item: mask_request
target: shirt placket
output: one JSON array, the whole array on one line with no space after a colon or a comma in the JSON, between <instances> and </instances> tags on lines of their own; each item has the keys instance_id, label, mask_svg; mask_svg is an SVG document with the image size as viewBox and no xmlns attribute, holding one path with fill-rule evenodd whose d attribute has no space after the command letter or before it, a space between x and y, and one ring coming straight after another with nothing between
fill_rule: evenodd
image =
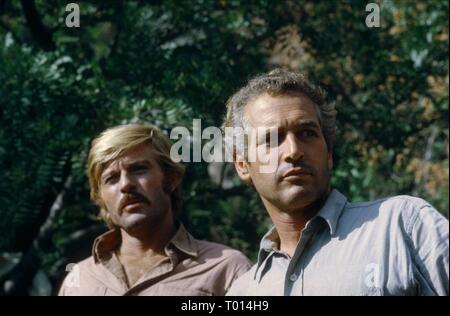
<instances>
[{"instance_id":1,"label":"shirt placket","mask_svg":"<svg viewBox=\"0 0 450 316\"><path fill-rule=\"evenodd\" d=\"M302 231L300 240L292 258L289 263L285 277L285 281L284 294L286 296L292 295L292 291L294 287L294 285L298 284L300 289L300 293L299 294L303 296L304 294L303 287L304 289L304 275L305 253L310 246L313 240L314 235L317 230L317 226L314 221Z\"/></svg>"},{"instance_id":2,"label":"shirt placket","mask_svg":"<svg viewBox=\"0 0 450 316\"><path fill-rule=\"evenodd\" d=\"M142 277L142 280L128 290L124 295L127 296L131 296L135 295L156 283L159 282L162 276L165 276L174 270L175 266L177 263L177 258L175 254L171 252L169 257L165 261L148 272Z\"/></svg>"}]
</instances>

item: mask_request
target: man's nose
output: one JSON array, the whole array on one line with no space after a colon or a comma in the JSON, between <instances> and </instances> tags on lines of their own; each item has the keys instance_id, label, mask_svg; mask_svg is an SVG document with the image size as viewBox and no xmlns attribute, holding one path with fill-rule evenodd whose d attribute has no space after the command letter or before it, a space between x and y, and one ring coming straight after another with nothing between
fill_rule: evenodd
<instances>
[{"instance_id":1,"label":"man's nose","mask_svg":"<svg viewBox=\"0 0 450 316\"><path fill-rule=\"evenodd\" d=\"M286 136L285 143L285 160L288 161L297 161L302 159L304 154L302 147L304 147L300 144L300 140L293 134L289 132Z\"/></svg>"},{"instance_id":2,"label":"man's nose","mask_svg":"<svg viewBox=\"0 0 450 316\"><path fill-rule=\"evenodd\" d=\"M127 172L123 172L121 176L120 183L120 189L122 193L128 193L133 189L135 188L135 184L133 179Z\"/></svg>"}]
</instances>

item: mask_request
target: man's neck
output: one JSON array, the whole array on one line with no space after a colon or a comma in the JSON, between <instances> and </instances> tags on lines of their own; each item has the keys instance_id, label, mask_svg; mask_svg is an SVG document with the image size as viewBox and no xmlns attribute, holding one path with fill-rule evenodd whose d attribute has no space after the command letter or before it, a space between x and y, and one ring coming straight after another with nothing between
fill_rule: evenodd
<instances>
[{"instance_id":1,"label":"man's neck","mask_svg":"<svg viewBox=\"0 0 450 316\"><path fill-rule=\"evenodd\" d=\"M148 227L139 233L135 231L132 234L121 229L122 242L117 253L119 260L123 267L127 278L127 282L129 286L135 285L146 272L157 266L167 258L164 250L175 232L175 226L172 220L164 224L155 225L152 227Z\"/></svg>"},{"instance_id":2,"label":"man's neck","mask_svg":"<svg viewBox=\"0 0 450 316\"><path fill-rule=\"evenodd\" d=\"M301 233L308 220L298 214L293 214L278 212L269 212L271 218L275 226L280 239L280 250L286 253L292 258L299 240L301 236Z\"/></svg>"},{"instance_id":3,"label":"man's neck","mask_svg":"<svg viewBox=\"0 0 450 316\"><path fill-rule=\"evenodd\" d=\"M286 253L291 257L293 256L298 243L301 237L302 232L308 221L316 215L325 203L329 194L329 192L310 206L299 209L286 212L268 203L264 203L276 229L280 239L280 250Z\"/></svg>"},{"instance_id":4,"label":"man's neck","mask_svg":"<svg viewBox=\"0 0 450 316\"><path fill-rule=\"evenodd\" d=\"M122 241L120 246L119 253L121 257L126 257L128 256L133 257L156 254L164 254L164 249L175 233L175 226L172 220L163 224L153 226L137 232L129 233L122 229L121 232Z\"/></svg>"}]
</instances>

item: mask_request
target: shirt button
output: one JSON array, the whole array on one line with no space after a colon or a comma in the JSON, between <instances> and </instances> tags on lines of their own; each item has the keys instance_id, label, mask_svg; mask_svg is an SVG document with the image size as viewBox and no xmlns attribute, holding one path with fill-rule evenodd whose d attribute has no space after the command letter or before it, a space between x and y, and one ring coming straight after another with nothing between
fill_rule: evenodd
<instances>
[{"instance_id":1,"label":"shirt button","mask_svg":"<svg viewBox=\"0 0 450 316\"><path fill-rule=\"evenodd\" d=\"M291 273L290 280L290 281L295 282L298 278L296 274L294 272L292 275Z\"/></svg>"}]
</instances>

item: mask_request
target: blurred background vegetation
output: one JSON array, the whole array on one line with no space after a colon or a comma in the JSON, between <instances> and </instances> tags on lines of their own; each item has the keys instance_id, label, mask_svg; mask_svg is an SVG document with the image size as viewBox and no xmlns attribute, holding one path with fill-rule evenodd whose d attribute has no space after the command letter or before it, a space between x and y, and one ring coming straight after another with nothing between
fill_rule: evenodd
<instances>
[{"instance_id":1,"label":"blurred background vegetation","mask_svg":"<svg viewBox=\"0 0 450 316\"><path fill-rule=\"evenodd\" d=\"M448 217L449 161L448 96L449 79L448 56L448 0L410 1L377 1L381 6L381 28L369 28L365 25L367 1L260 0L248 1L227 0L153 1L76 1L80 6L80 28L67 28L65 24L67 2L56 0L0 1L0 295L46 295L55 293L64 274L66 264L78 261L89 255L92 240L106 229L96 218L97 210L90 202L85 168L90 139L106 127L128 122L150 122L169 132L174 125L192 128L192 118L202 118L202 126L220 126L227 98L251 76L279 66L301 71L326 89L330 100L337 101L339 133L334 155L335 163L332 184L354 202L398 194L409 194L425 198ZM271 223L255 193L240 183L230 164L188 163L184 186L185 203L182 218L185 224L196 237L223 243L239 249L254 260L260 239Z\"/></svg>"}]
</instances>

